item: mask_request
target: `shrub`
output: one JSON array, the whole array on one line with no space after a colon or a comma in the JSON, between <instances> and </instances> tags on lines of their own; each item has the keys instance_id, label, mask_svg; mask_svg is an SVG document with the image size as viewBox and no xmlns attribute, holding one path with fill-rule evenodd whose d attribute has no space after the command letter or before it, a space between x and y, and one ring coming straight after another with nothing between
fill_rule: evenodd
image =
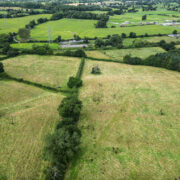
<instances>
[{"instance_id":1,"label":"shrub","mask_svg":"<svg viewBox=\"0 0 180 180\"><path fill-rule=\"evenodd\" d=\"M19 53L20 52L16 49L12 48L11 47L7 53L7 56L12 57L17 56Z\"/></svg>"},{"instance_id":2,"label":"shrub","mask_svg":"<svg viewBox=\"0 0 180 180\"><path fill-rule=\"evenodd\" d=\"M2 62L0 62L0 73L4 72L4 67Z\"/></svg>"},{"instance_id":3,"label":"shrub","mask_svg":"<svg viewBox=\"0 0 180 180\"><path fill-rule=\"evenodd\" d=\"M127 55L123 58L123 62L127 64L138 65L139 65L143 64L142 59L137 57L131 57L131 55Z\"/></svg>"},{"instance_id":4,"label":"shrub","mask_svg":"<svg viewBox=\"0 0 180 180\"><path fill-rule=\"evenodd\" d=\"M100 74L101 72L100 67L99 69L98 65L97 65L93 67L91 73L94 74Z\"/></svg>"},{"instance_id":5,"label":"shrub","mask_svg":"<svg viewBox=\"0 0 180 180\"><path fill-rule=\"evenodd\" d=\"M74 95L67 97L63 99L59 107L58 108L59 115L63 117L71 118L72 117L76 122L79 118L79 117L82 105L82 103L79 99L78 101L77 97Z\"/></svg>"},{"instance_id":6,"label":"shrub","mask_svg":"<svg viewBox=\"0 0 180 180\"><path fill-rule=\"evenodd\" d=\"M53 54L53 50L51 49L49 45L37 46L39 45L33 45L32 48L32 53L42 55L52 55Z\"/></svg>"},{"instance_id":7,"label":"shrub","mask_svg":"<svg viewBox=\"0 0 180 180\"><path fill-rule=\"evenodd\" d=\"M82 80L78 78L74 77L70 77L68 83L67 84L69 88L77 87L76 88L83 86L82 85Z\"/></svg>"}]
</instances>

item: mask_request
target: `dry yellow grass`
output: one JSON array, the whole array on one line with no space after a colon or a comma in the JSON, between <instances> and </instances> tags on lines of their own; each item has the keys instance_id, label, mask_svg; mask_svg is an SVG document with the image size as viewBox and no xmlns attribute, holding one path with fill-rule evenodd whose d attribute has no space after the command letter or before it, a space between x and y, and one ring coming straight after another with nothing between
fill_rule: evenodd
<instances>
[{"instance_id":1,"label":"dry yellow grass","mask_svg":"<svg viewBox=\"0 0 180 180\"><path fill-rule=\"evenodd\" d=\"M70 76L72 76L76 74L80 61L80 59L78 58L65 57L51 56L44 56L30 55L26 55L24 56L20 56L6 60L4 63L5 71L12 76L18 78L23 78L24 80L28 80L34 82L41 83L48 86L56 87L60 86L62 87L66 86L66 84Z\"/></svg>"},{"instance_id":2,"label":"dry yellow grass","mask_svg":"<svg viewBox=\"0 0 180 180\"><path fill-rule=\"evenodd\" d=\"M85 67L83 78L84 84L80 92L80 97L83 102L83 108L79 124L82 134L81 150L76 158L72 163L66 175L66 180L76 179L97 180L122 179L145 180L149 179L153 180L172 179L179 177L180 167L180 127L179 123L180 111L180 73L159 68L140 66L133 66L121 64L100 62L87 61ZM92 66L98 64L102 72L102 75L94 75L90 74Z\"/></svg>"},{"instance_id":3,"label":"dry yellow grass","mask_svg":"<svg viewBox=\"0 0 180 180\"><path fill-rule=\"evenodd\" d=\"M47 92L40 89L15 82L9 81L0 81L0 137L0 155L1 159L0 162L0 169L3 169L3 173L8 177L8 180L32 180L40 179L42 172L42 152L44 145L44 140L45 136L53 130L55 124L59 118L57 108L60 103L62 96L58 94Z\"/></svg>"},{"instance_id":4,"label":"dry yellow grass","mask_svg":"<svg viewBox=\"0 0 180 180\"><path fill-rule=\"evenodd\" d=\"M99 51L86 51L87 56L90 57L101 59L111 59L111 57L107 55L106 56L103 52Z\"/></svg>"}]
</instances>

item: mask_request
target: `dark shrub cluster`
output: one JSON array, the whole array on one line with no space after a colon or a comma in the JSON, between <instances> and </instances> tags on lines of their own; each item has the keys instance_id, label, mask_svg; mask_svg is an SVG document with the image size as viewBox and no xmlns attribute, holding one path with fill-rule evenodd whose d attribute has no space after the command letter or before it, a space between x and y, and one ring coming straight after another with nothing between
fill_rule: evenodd
<instances>
[{"instance_id":1,"label":"dark shrub cluster","mask_svg":"<svg viewBox=\"0 0 180 180\"><path fill-rule=\"evenodd\" d=\"M127 55L123 58L123 62L127 64L135 65L139 65L143 64L143 62L141 58L135 57L131 57L131 55Z\"/></svg>"},{"instance_id":2,"label":"dark shrub cluster","mask_svg":"<svg viewBox=\"0 0 180 180\"><path fill-rule=\"evenodd\" d=\"M82 80L76 77L70 77L68 83L67 84L69 88L77 87L76 88L83 86L82 85Z\"/></svg>"},{"instance_id":3,"label":"dark shrub cluster","mask_svg":"<svg viewBox=\"0 0 180 180\"><path fill-rule=\"evenodd\" d=\"M79 119L80 113L82 107L82 103L78 98L77 93L75 94L67 97L63 99L58 109L59 114L62 118L62 122L61 120L57 125L55 132L47 138L47 144L45 150L45 154L49 157L51 162L50 167L47 168L46 175L47 173L46 179L49 180L60 180L64 179L64 176L68 165L78 151L79 149L80 140L81 136L81 133L76 124Z\"/></svg>"},{"instance_id":4,"label":"dark shrub cluster","mask_svg":"<svg viewBox=\"0 0 180 180\"><path fill-rule=\"evenodd\" d=\"M45 55L52 55L53 54L53 50L51 49L49 45L37 46L39 45L33 45L32 49L32 53L34 54Z\"/></svg>"},{"instance_id":5,"label":"dark shrub cluster","mask_svg":"<svg viewBox=\"0 0 180 180\"><path fill-rule=\"evenodd\" d=\"M169 51L165 53L161 53L154 55L149 56L149 57L144 60L144 64L146 65L158 67L162 67L168 69L178 71L180 71L180 50L173 50Z\"/></svg>"},{"instance_id":6,"label":"dark shrub cluster","mask_svg":"<svg viewBox=\"0 0 180 180\"><path fill-rule=\"evenodd\" d=\"M58 55L70 56L73 57L86 57L86 54L84 50L80 49L74 51L70 50L67 50L64 52Z\"/></svg>"},{"instance_id":7,"label":"dark shrub cluster","mask_svg":"<svg viewBox=\"0 0 180 180\"><path fill-rule=\"evenodd\" d=\"M2 62L0 62L0 73L4 72L4 67Z\"/></svg>"},{"instance_id":8,"label":"dark shrub cluster","mask_svg":"<svg viewBox=\"0 0 180 180\"><path fill-rule=\"evenodd\" d=\"M159 43L159 46L166 50L167 51L175 49L175 42L166 43L166 41L165 40L161 40Z\"/></svg>"}]
</instances>

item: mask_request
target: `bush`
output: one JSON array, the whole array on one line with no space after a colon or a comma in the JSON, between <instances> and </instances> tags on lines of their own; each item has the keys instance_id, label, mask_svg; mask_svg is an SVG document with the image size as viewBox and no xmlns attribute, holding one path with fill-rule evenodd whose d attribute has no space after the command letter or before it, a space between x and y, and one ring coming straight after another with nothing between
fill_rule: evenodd
<instances>
[{"instance_id":1,"label":"bush","mask_svg":"<svg viewBox=\"0 0 180 180\"><path fill-rule=\"evenodd\" d=\"M2 62L0 62L0 73L4 72L4 67Z\"/></svg>"},{"instance_id":2,"label":"bush","mask_svg":"<svg viewBox=\"0 0 180 180\"><path fill-rule=\"evenodd\" d=\"M76 57L86 57L86 53L83 51L85 50L79 49L74 51L69 50L65 51L62 55Z\"/></svg>"},{"instance_id":3,"label":"bush","mask_svg":"<svg viewBox=\"0 0 180 180\"><path fill-rule=\"evenodd\" d=\"M82 80L78 78L74 77L70 77L68 83L67 84L69 88L77 87L76 88L83 86L82 85Z\"/></svg>"},{"instance_id":4,"label":"bush","mask_svg":"<svg viewBox=\"0 0 180 180\"><path fill-rule=\"evenodd\" d=\"M42 55L52 55L53 54L53 50L51 49L49 45L37 46L39 45L33 45L32 49L32 53Z\"/></svg>"},{"instance_id":5,"label":"bush","mask_svg":"<svg viewBox=\"0 0 180 180\"><path fill-rule=\"evenodd\" d=\"M16 49L12 48L11 47L7 53L7 56L10 57L14 57L18 55L19 53L20 52Z\"/></svg>"},{"instance_id":6,"label":"bush","mask_svg":"<svg viewBox=\"0 0 180 180\"><path fill-rule=\"evenodd\" d=\"M143 64L142 59L137 57L131 57L131 55L127 55L123 58L123 62L127 64L135 65L139 65Z\"/></svg>"},{"instance_id":7,"label":"bush","mask_svg":"<svg viewBox=\"0 0 180 180\"><path fill-rule=\"evenodd\" d=\"M97 65L93 67L91 73L94 74L100 74L101 72L100 68L99 68Z\"/></svg>"},{"instance_id":8,"label":"bush","mask_svg":"<svg viewBox=\"0 0 180 180\"><path fill-rule=\"evenodd\" d=\"M71 118L72 117L76 122L79 118L79 117L82 105L82 103L79 99L78 101L77 97L74 95L67 97L63 99L59 107L58 108L59 115L63 117Z\"/></svg>"}]
</instances>

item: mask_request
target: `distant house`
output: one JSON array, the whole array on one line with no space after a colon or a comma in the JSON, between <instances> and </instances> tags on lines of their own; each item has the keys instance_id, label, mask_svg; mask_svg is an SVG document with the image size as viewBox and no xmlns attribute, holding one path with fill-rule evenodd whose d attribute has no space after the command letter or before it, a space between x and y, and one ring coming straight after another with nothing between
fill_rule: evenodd
<instances>
[{"instance_id":1,"label":"distant house","mask_svg":"<svg viewBox=\"0 0 180 180\"><path fill-rule=\"evenodd\" d=\"M120 24L120 27L126 27L126 24Z\"/></svg>"}]
</instances>

